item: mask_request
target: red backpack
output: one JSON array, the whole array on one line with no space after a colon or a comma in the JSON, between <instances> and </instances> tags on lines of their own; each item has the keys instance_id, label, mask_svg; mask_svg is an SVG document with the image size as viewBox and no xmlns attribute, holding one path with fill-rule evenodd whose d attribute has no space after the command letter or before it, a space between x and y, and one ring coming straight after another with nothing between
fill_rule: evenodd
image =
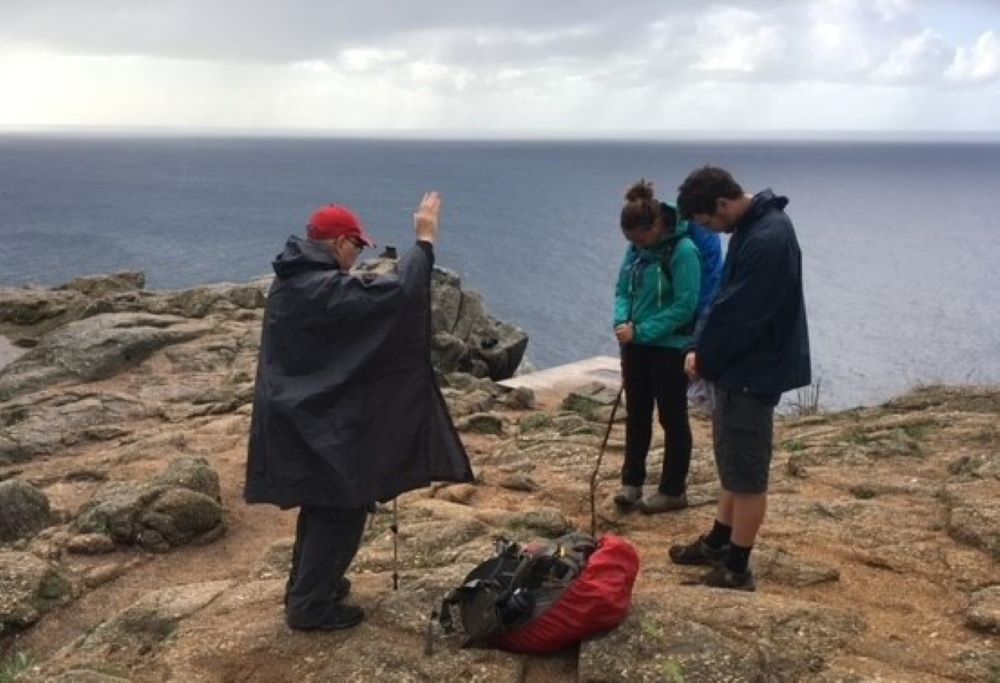
<instances>
[{"instance_id":1,"label":"red backpack","mask_svg":"<svg viewBox=\"0 0 1000 683\"><path fill-rule=\"evenodd\" d=\"M633 585L639 570L639 557L634 548L622 538L608 534L597 541L587 534L575 533L552 540L540 540L523 547L503 539L498 541L496 555L473 569L460 586L446 596L435 615L446 634L454 631L452 608L458 608L464 633L463 647L496 647L515 652L538 654L556 651L618 625L628 615ZM428 627L428 652L432 649Z\"/></svg>"}]
</instances>

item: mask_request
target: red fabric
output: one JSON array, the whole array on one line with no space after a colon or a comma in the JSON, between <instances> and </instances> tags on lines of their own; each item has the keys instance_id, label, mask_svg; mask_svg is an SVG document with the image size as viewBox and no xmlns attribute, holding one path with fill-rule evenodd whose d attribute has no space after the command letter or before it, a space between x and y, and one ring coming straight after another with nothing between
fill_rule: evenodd
<instances>
[{"instance_id":1,"label":"red fabric","mask_svg":"<svg viewBox=\"0 0 1000 683\"><path fill-rule=\"evenodd\" d=\"M556 603L536 620L521 628L505 634L498 643L502 649L531 654L542 654L562 649L597 633L613 628L624 620L630 610L632 589L639 570L639 557L633 546L618 536L607 534L599 542L598 548L591 556L580 577L574 581Z\"/></svg>"}]
</instances>

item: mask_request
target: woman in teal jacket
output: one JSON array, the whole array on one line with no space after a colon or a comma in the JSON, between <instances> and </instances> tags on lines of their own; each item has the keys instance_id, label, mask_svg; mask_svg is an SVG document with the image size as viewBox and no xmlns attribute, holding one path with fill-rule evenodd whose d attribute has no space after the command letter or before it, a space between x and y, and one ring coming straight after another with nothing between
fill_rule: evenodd
<instances>
[{"instance_id":1,"label":"woman in teal jacket","mask_svg":"<svg viewBox=\"0 0 1000 683\"><path fill-rule=\"evenodd\" d=\"M701 264L698 251L688 234L688 222L678 220L676 209L657 200L651 184L641 180L628 190L620 221L622 231L629 244L618 277L615 300L614 331L621 346L622 368L627 406L626 451L622 474L622 487L614 499L617 504L628 507L635 506L648 514L686 507L686 480L690 463L692 440L687 410L687 378L683 370L684 351L689 346L700 295ZM657 492L643 500L642 489L645 479L645 463L652 437L652 415L654 402L665 434L664 464Z\"/></svg>"}]
</instances>

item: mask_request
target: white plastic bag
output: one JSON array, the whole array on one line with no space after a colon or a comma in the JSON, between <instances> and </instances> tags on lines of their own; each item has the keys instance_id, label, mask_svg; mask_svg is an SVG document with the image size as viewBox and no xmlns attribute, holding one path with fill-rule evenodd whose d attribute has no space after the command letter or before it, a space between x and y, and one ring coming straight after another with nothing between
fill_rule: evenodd
<instances>
[{"instance_id":1,"label":"white plastic bag","mask_svg":"<svg viewBox=\"0 0 1000 683\"><path fill-rule=\"evenodd\" d=\"M699 379L690 383L687 390L687 396L690 408L694 412L711 415L714 410L715 404L715 396L714 385L710 382L703 379Z\"/></svg>"}]
</instances>

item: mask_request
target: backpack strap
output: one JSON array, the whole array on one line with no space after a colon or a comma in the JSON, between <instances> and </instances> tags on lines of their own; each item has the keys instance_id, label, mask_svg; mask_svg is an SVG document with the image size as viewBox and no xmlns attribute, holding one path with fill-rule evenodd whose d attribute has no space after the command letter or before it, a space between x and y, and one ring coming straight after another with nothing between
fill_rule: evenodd
<instances>
[{"instance_id":1,"label":"backpack strap","mask_svg":"<svg viewBox=\"0 0 1000 683\"><path fill-rule=\"evenodd\" d=\"M592 536L581 533L566 534L555 540L529 546L522 554L528 555L528 562L518 567L518 572L510 583L511 592L521 588L534 589L541 585L554 586L571 581L581 573L589 558L597 547L597 543Z\"/></svg>"},{"instance_id":2,"label":"backpack strap","mask_svg":"<svg viewBox=\"0 0 1000 683\"><path fill-rule=\"evenodd\" d=\"M475 579L452 591L443 599L438 610L432 611L426 634L425 652L432 652L432 633L435 617L445 635L453 634L456 630L452 611L456 606L460 610L462 626L466 636L460 646L465 648L493 641L504 633L504 625L500 618L498 605L501 596L506 592L496 580Z\"/></svg>"},{"instance_id":3,"label":"backpack strap","mask_svg":"<svg viewBox=\"0 0 1000 683\"><path fill-rule=\"evenodd\" d=\"M591 535L577 532L565 535L557 540L559 550L556 559L558 565L557 574L560 579L574 578L580 574L587 563L591 554L598 548L598 542Z\"/></svg>"},{"instance_id":4,"label":"backpack strap","mask_svg":"<svg viewBox=\"0 0 1000 683\"><path fill-rule=\"evenodd\" d=\"M673 234L668 240L668 244L661 257L661 273L665 280L673 287L673 281L672 260L678 244L685 239L688 239L695 247L696 252L698 252L697 247L689 234L686 232L682 234ZM693 334L695 328L697 316L697 311L695 315L687 324L675 330L676 334L685 335L689 335Z\"/></svg>"},{"instance_id":5,"label":"backpack strap","mask_svg":"<svg viewBox=\"0 0 1000 683\"><path fill-rule=\"evenodd\" d=\"M677 246L682 240L691 238L687 233L681 234L674 233L667 239L667 247L661 255L661 273L668 283L672 285L673 280L672 265L672 260Z\"/></svg>"},{"instance_id":6,"label":"backpack strap","mask_svg":"<svg viewBox=\"0 0 1000 683\"><path fill-rule=\"evenodd\" d=\"M518 544L501 537L495 541L495 556L477 566L465 579L462 585L449 592L442 600L437 609L432 610L427 628L425 647L425 653L433 652L433 625L436 621L446 635L456 631L452 609L459 608L463 627L466 635L462 648L490 641L503 633L503 625L499 617L498 606L512 591L510 583L524 562L521 556L521 549Z\"/></svg>"}]
</instances>

